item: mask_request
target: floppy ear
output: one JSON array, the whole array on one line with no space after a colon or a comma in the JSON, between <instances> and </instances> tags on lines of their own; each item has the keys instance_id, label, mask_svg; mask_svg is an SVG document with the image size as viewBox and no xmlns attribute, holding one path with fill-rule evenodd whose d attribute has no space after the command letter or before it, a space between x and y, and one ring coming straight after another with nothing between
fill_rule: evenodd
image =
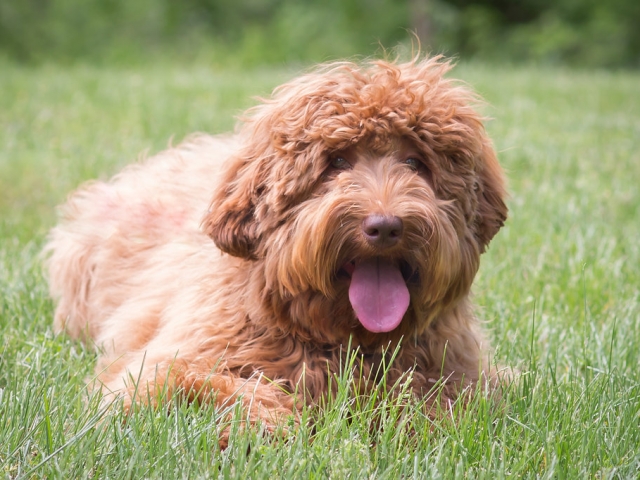
<instances>
[{"instance_id":1,"label":"floppy ear","mask_svg":"<svg viewBox=\"0 0 640 480\"><path fill-rule=\"evenodd\" d=\"M504 202L506 195L505 179L492 145L486 140L483 145L480 162L478 166L477 191L478 205L475 226L475 232L483 253L491 240L503 225L507 217L508 210Z\"/></svg>"},{"instance_id":2,"label":"floppy ear","mask_svg":"<svg viewBox=\"0 0 640 480\"><path fill-rule=\"evenodd\" d=\"M309 193L324 170L321 144L310 145L289 140L288 132L278 132L278 124L275 119L280 112L273 108L265 110L267 115L254 125L249 124L246 132L240 136L247 144L228 160L226 172L222 175L218 188L211 202L209 210L202 223L202 228L223 252L254 261L261 255L259 248L263 236L281 224L289 209L300 201ZM271 127L270 132L264 125Z\"/></svg>"},{"instance_id":3,"label":"floppy ear","mask_svg":"<svg viewBox=\"0 0 640 480\"><path fill-rule=\"evenodd\" d=\"M288 210L301 201L312 189L323 170L322 162L315 161L320 155L316 153L318 146L311 147L297 155L290 155L283 152L275 153L273 148L260 145L256 149L267 153L260 155L240 155L231 161L211 202L209 210L202 223L202 228L213 240L222 251L238 257L255 261L261 254L259 249L262 238L281 224L288 214Z\"/></svg>"},{"instance_id":4,"label":"floppy ear","mask_svg":"<svg viewBox=\"0 0 640 480\"><path fill-rule=\"evenodd\" d=\"M229 254L247 259L255 259L255 250L258 240L258 223L255 217L255 207L259 187L259 178L254 171L257 166L243 158L238 157L231 161L226 172L221 179L220 186L213 198L209 210L202 223L203 231L211 237L220 250Z\"/></svg>"},{"instance_id":5,"label":"floppy ear","mask_svg":"<svg viewBox=\"0 0 640 480\"><path fill-rule=\"evenodd\" d=\"M239 142L243 146L228 162L226 171L212 200L209 211L202 224L203 229L223 252L246 259L256 259L261 256L260 246L262 238L284 221L288 214L288 210L301 201L311 191L324 170L324 148L327 140L320 138L321 128L312 124L331 118L334 112L321 92L333 89L333 83L321 75L299 79L276 90L272 98L249 110L243 118L244 122L239 133ZM322 84L311 89L314 82Z\"/></svg>"}]
</instances>

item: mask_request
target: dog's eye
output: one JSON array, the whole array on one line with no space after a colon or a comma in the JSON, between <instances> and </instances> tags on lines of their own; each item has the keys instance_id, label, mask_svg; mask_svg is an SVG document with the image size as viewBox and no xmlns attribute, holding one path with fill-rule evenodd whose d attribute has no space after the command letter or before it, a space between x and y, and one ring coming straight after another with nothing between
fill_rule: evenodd
<instances>
[{"instance_id":1,"label":"dog's eye","mask_svg":"<svg viewBox=\"0 0 640 480\"><path fill-rule=\"evenodd\" d=\"M406 159L404 163L410 167L412 171L417 171L421 164L420 160L416 158L411 157Z\"/></svg>"},{"instance_id":2,"label":"dog's eye","mask_svg":"<svg viewBox=\"0 0 640 480\"><path fill-rule=\"evenodd\" d=\"M352 168L351 167L351 166L347 160L343 157L334 157L331 162L331 166L336 169L340 170L344 170Z\"/></svg>"}]
</instances>

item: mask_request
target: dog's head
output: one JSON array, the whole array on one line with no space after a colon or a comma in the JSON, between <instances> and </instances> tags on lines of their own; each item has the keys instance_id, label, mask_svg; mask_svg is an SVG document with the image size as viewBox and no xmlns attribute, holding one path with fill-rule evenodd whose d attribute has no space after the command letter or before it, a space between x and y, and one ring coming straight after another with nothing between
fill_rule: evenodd
<instances>
[{"instance_id":1,"label":"dog's head","mask_svg":"<svg viewBox=\"0 0 640 480\"><path fill-rule=\"evenodd\" d=\"M277 303L306 328L326 330L322 335L351 333L369 338L411 334L425 327L433 317L466 296L479 265L479 257L506 219L505 190L502 172L479 115L471 106L477 99L468 89L443 77L451 66L437 58L400 64L379 61L363 67L348 63L333 64L277 88L272 98L252 110L240 134L244 145L231 161L222 185L216 193L203 227L222 251L254 262L264 273L264 291L279 297Z\"/></svg>"}]
</instances>

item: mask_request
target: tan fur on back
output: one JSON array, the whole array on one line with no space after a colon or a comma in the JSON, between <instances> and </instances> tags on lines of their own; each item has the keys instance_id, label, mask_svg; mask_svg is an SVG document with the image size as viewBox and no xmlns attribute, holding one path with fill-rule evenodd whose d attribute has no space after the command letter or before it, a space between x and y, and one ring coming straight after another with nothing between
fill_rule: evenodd
<instances>
[{"instance_id":1,"label":"tan fur on back","mask_svg":"<svg viewBox=\"0 0 640 480\"><path fill-rule=\"evenodd\" d=\"M385 350L402 344L388 375L392 381L413 368L412 387L416 395L428 395L436 379L445 379L444 396L451 398L489 372L485 356L488 348L468 299L481 254L506 219L504 180L489 139L473 106L477 99L465 87L444 77L450 65L437 58L398 64L379 61L363 65L341 63L322 67L276 89L272 97L248 112L238 135L222 137L199 135L142 163L130 166L107 183L95 182L81 187L67 202L60 225L51 232L48 247L51 294L57 301L55 329L96 344L101 352L95 372L106 399L121 395L127 404L133 401L164 401L177 390L188 398L213 399L221 405L242 395L249 417L273 425L305 403L313 403L327 392L327 372L336 372L349 342L362 353L363 375L378 368ZM375 333L358 320L349 299L351 269L372 257L400 268L412 301L399 326L390 331ZM366 218L401 218L402 233L392 246L382 246L363 233Z\"/></svg>"}]
</instances>

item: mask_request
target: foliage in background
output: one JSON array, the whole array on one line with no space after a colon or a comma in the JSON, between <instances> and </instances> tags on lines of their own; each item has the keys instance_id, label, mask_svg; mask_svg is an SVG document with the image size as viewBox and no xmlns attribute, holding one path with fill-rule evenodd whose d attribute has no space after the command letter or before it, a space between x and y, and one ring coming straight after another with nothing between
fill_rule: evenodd
<instances>
[{"instance_id":1,"label":"foliage in background","mask_svg":"<svg viewBox=\"0 0 640 480\"><path fill-rule=\"evenodd\" d=\"M443 0L457 8L451 44L453 50L492 59L504 58L516 61L520 59L588 66L640 66L640 2L632 0L522 0Z\"/></svg>"},{"instance_id":2,"label":"foliage in background","mask_svg":"<svg viewBox=\"0 0 640 480\"><path fill-rule=\"evenodd\" d=\"M636 0L522 0L242 0L6 0L0 3L0 55L27 62L58 61L116 61L135 62L156 57L178 57L189 60L201 56L217 62L247 65L319 61L358 54L372 54L384 46L411 43L412 31L417 31L424 47L430 51L497 61L532 61L590 66L640 66L640 3Z\"/></svg>"},{"instance_id":3,"label":"foliage in background","mask_svg":"<svg viewBox=\"0 0 640 480\"><path fill-rule=\"evenodd\" d=\"M186 0L179 2L172 0L111 0L95 1L73 0L11 0L0 4L0 47L8 56L29 61L91 59L137 60L148 55L192 57L202 55L221 61L233 56L233 64L265 64L285 61L296 62L316 61L374 51L379 43L392 46L407 36L404 26L408 17L405 6L392 0L334 0L318 1L290 0Z\"/></svg>"}]
</instances>

